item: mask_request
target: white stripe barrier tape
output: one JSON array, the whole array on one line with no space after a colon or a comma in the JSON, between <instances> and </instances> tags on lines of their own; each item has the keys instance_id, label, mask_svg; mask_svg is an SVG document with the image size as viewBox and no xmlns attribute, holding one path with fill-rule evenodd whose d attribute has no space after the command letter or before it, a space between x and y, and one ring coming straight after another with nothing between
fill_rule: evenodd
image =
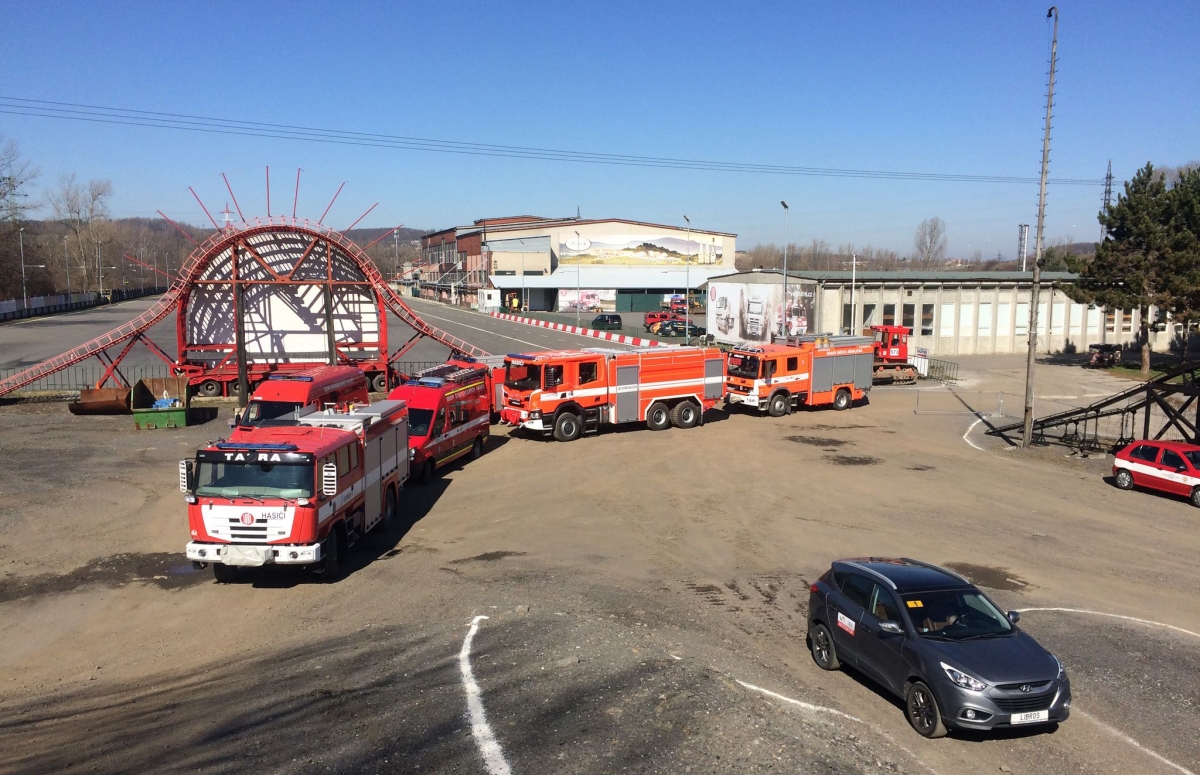
<instances>
[{"instance_id":1,"label":"white stripe barrier tape","mask_svg":"<svg viewBox=\"0 0 1200 775\"><path fill-rule=\"evenodd\" d=\"M661 346L666 347L671 345L655 340L629 336L559 323L502 313L493 312L489 315L498 319L580 335L634 346Z\"/></svg>"}]
</instances>

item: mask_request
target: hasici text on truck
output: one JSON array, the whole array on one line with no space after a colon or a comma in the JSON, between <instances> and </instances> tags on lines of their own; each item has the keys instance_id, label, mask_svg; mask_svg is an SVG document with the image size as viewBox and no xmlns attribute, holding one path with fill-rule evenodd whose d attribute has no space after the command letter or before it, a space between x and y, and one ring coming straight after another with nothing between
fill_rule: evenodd
<instances>
[{"instance_id":1,"label":"hasici text on truck","mask_svg":"<svg viewBox=\"0 0 1200 775\"><path fill-rule=\"evenodd\" d=\"M367 378L359 368L347 366L318 366L297 371L274 373L261 382L250 397L238 420L239 428L252 428L294 424L300 415L320 410L330 405L365 404L369 402Z\"/></svg>"},{"instance_id":2,"label":"hasici text on truck","mask_svg":"<svg viewBox=\"0 0 1200 775\"><path fill-rule=\"evenodd\" d=\"M336 578L347 551L371 530L388 531L396 518L401 487L408 478L408 407L401 401L387 400L350 410L328 409L298 418L297 425L259 429L251 438L217 442L197 451L195 458L179 462L180 489L185 493L191 540L186 546L186 555L199 569L210 563L219 582L233 581L239 567L275 564L308 565L327 578Z\"/></svg>"},{"instance_id":3,"label":"hasici text on truck","mask_svg":"<svg viewBox=\"0 0 1200 775\"><path fill-rule=\"evenodd\" d=\"M805 336L789 338L786 342L755 347L739 347L730 352L727 364L726 399L730 405L741 404L779 417L801 406L832 405L839 410L848 408L863 397L872 385L873 339L865 337L848 337Z\"/></svg>"},{"instance_id":4,"label":"hasici text on truck","mask_svg":"<svg viewBox=\"0 0 1200 775\"><path fill-rule=\"evenodd\" d=\"M475 460L481 455L489 433L492 402L488 387L490 374L486 365L449 362L417 373L389 394L389 399L402 400L409 406L409 455L411 468L423 485L432 480L438 468L468 454Z\"/></svg>"},{"instance_id":5,"label":"hasici text on truck","mask_svg":"<svg viewBox=\"0 0 1200 775\"><path fill-rule=\"evenodd\" d=\"M508 355L506 361L502 422L549 435L560 441L571 441L586 433L598 432L602 425L643 422L654 431L670 427L689 428L702 423L704 411L711 408L723 397L724 358L717 348L685 347L650 347L624 351L601 348Z\"/></svg>"}]
</instances>

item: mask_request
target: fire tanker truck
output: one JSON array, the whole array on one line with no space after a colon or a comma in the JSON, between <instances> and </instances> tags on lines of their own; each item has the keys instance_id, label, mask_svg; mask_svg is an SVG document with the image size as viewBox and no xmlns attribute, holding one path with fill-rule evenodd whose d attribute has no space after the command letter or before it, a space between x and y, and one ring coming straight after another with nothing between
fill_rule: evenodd
<instances>
[{"instance_id":1,"label":"fire tanker truck","mask_svg":"<svg viewBox=\"0 0 1200 775\"><path fill-rule=\"evenodd\" d=\"M292 426L259 428L246 437L219 441L198 451L194 459L179 462L180 489L185 493L191 540L186 546L186 555L199 569L211 563L217 582L234 581L238 568L272 564L309 565L327 579L336 578L347 551L371 530L388 531L396 519L400 489L409 476L408 445L408 409L403 401L388 400L347 410L333 408L300 416Z\"/></svg>"},{"instance_id":2,"label":"fire tanker truck","mask_svg":"<svg viewBox=\"0 0 1200 775\"><path fill-rule=\"evenodd\" d=\"M670 427L689 428L702 423L704 411L711 408L723 397L724 359L719 349L696 347L649 347L623 351L601 348L508 355L505 362L502 422L551 435L559 441L571 441L586 433L596 433L603 424L643 422L654 431Z\"/></svg>"},{"instance_id":3,"label":"fire tanker truck","mask_svg":"<svg viewBox=\"0 0 1200 775\"><path fill-rule=\"evenodd\" d=\"M727 403L748 406L775 416L781 416L801 406L833 405L838 410L846 409L864 396L872 384L873 357L873 339L866 337L834 336L789 337L785 343L736 348L730 352L727 364Z\"/></svg>"},{"instance_id":4,"label":"fire tanker truck","mask_svg":"<svg viewBox=\"0 0 1200 775\"><path fill-rule=\"evenodd\" d=\"M418 372L388 395L390 399L404 401L409 408L409 457L411 470L418 473L420 484L429 484L439 467L468 454L475 460L480 456L489 433L492 405L489 389L491 374L486 365L470 362L453 360L447 363Z\"/></svg>"}]
</instances>

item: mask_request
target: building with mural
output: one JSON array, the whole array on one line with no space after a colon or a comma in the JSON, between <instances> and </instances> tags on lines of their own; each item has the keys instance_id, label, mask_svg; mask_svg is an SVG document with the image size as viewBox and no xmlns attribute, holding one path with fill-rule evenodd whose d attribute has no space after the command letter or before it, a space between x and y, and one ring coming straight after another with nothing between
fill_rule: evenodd
<instances>
[{"instance_id":1,"label":"building with mural","mask_svg":"<svg viewBox=\"0 0 1200 775\"><path fill-rule=\"evenodd\" d=\"M621 219L543 218L532 216L516 216L503 218L481 219L469 225L430 233L421 239L425 262L421 275L422 295L474 303L479 288L498 288L505 307L517 306L531 310L636 312L658 309L663 298L690 290L694 293L710 277L735 271L736 235L712 230Z\"/></svg>"}]
</instances>

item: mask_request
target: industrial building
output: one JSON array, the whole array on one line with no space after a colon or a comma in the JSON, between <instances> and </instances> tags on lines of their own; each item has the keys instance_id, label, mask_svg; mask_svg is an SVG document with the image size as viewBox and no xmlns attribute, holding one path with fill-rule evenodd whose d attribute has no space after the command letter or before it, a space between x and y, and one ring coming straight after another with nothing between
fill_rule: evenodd
<instances>
[{"instance_id":1,"label":"industrial building","mask_svg":"<svg viewBox=\"0 0 1200 775\"><path fill-rule=\"evenodd\" d=\"M528 310L574 311L577 306L588 311L637 311L657 309L664 297L700 287L710 277L735 271L736 234L622 219L543 218L532 216L479 219L468 226L452 227L422 237L424 265L420 280L422 295L465 303L480 303L483 288L499 289L499 303L508 309L515 305Z\"/></svg>"},{"instance_id":2,"label":"industrial building","mask_svg":"<svg viewBox=\"0 0 1200 775\"><path fill-rule=\"evenodd\" d=\"M912 329L911 347L924 348L932 356L1023 352L1027 346L1032 286L1031 273L972 271L805 271L788 273L790 304L783 308L783 273L773 270L753 271L714 277L704 286L708 308L708 330L721 342L762 342L779 333L786 318L790 334L824 332L849 334L873 325L898 324ZM1056 284L1074 281L1075 275L1065 272L1044 272L1038 304L1039 352L1086 351L1090 343L1134 344L1139 326L1138 311L1103 309L1073 302ZM1152 333L1151 344L1156 349L1168 349L1173 331Z\"/></svg>"}]
</instances>

